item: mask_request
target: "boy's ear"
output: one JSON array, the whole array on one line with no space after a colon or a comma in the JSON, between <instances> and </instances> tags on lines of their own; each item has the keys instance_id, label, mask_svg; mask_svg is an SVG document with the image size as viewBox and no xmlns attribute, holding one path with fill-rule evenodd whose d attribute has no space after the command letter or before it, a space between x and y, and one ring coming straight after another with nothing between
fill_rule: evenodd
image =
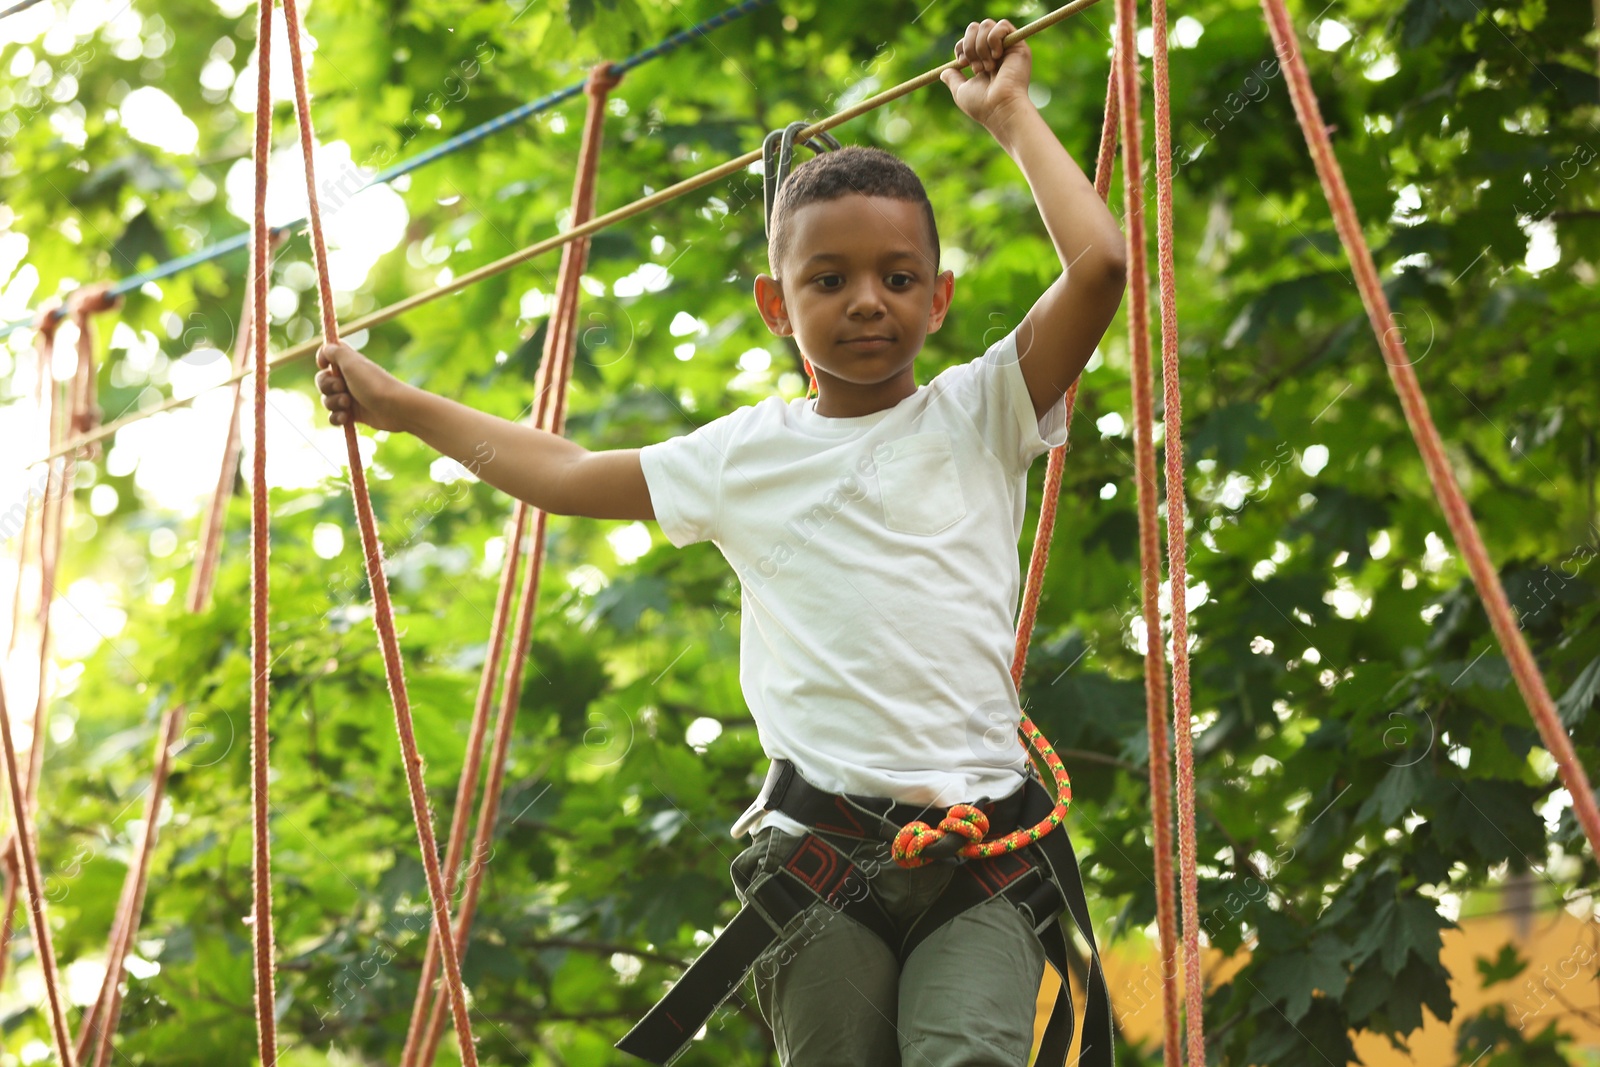
<instances>
[{"instance_id":1,"label":"boy's ear","mask_svg":"<svg viewBox=\"0 0 1600 1067\"><path fill-rule=\"evenodd\" d=\"M754 295L759 312L771 332L779 336L793 336L793 329L789 320L780 283L769 275L759 274L755 280Z\"/></svg>"},{"instance_id":2,"label":"boy's ear","mask_svg":"<svg viewBox=\"0 0 1600 1067\"><path fill-rule=\"evenodd\" d=\"M928 321L928 333L939 331L952 303L954 275L952 270L945 270L936 276L934 286L934 297Z\"/></svg>"}]
</instances>

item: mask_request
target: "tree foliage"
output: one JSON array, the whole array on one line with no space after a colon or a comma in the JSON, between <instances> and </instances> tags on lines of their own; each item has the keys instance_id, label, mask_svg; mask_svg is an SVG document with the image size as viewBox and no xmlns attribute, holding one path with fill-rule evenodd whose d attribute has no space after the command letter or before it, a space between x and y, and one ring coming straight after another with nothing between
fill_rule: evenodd
<instances>
[{"instance_id":1,"label":"tree foliage","mask_svg":"<svg viewBox=\"0 0 1600 1067\"><path fill-rule=\"evenodd\" d=\"M1249 960L1206 998L1212 1058L1285 1067L1348 1061L1358 1031L1404 1043L1429 1014L1455 1017L1440 935L1506 874L1532 872L1547 903L1600 876L1458 560L1375 346L1256 6L1239 0L1187 6L1172 59L1178 279L1187 460L1201 913L1208 942ZM1577 0L1352 0L1333 12L1294 11L1319 100L1432 413L1583 764L1600 767L1600 599L1596 598L1597 200L1594 12ZM711 544L620 552L614 523L556 517L486 890L465 962L483 1063L597 1063L732 909L729 825L758 786L765 762L738 685L739 585ZM98 960L134 843L160 713L183 703L193 725L177 758L139 945L119 1045L127 1063L236 1063L255 1045L249 959L248 496L233 499L215 607L185 612L195 526L104 465L85 465L60 588L87 577L114 587L128 618L57 695L39 833L61 960ZM334 468L320 486L272 492L273 886L285 1065L394 1061L405 1032L429 911L347 490ZM245 228L226 203L227 174L249 156L255 14L227 0L135 0L108 22L57 12L44 35L0 47L0 219L28 243L7 299L59 292L140 269ZM1084 379L1024 701L1073 771L1073 831L1105 932L1137 941L1154 918L1126 330L1120 317ZM769 394L802 392L798 355L765 333L747 293L765 263L759 177L747 173L602 235L593 248L567 435L596 450L663 440ZM372 169L406 157L715 12L721 2L342 0L309 7L317 133ZM849 103L943 61L976 6L786 0L628 75L608 109L599 209L613 208L755 146L766 130ZM446 478L414 438L380 441L372 490L388 556L414 714L440 833L447 822L489 629L509 502L480 483ZM926 179L958 286L954 310L923 356L922 381L1008 330L1060 269L1019 172L935 85L837 131L902 154ZM404 184L406 236L339 308L346 319L551 234L564 218L582 115L580 100L416 172ZM529 410L552 259L522 267L372 331L364 350L412 383L510 418ZM101 405L112 415L162 393L198 322L227 347L246 261L238 253L130 295L101 373ZM1036 99L1075 160L1094 165L1113 12L1104 4L1034 39ZM1560 1031L1496 1009L1462 1026L1461 1062L1564 1064ZM131 137L117 109L141 86L159 86L198 127L194 153L171 154ZM754 1013L727 1010L683 1063L771 1064L770 1042ZM274 348L318 329L303 234L278 254L273 278L296 306L274 315ZM47 1035L44 1011L12 990L3 1024L10 1047ZM332 522L349 532L333 559L313 551L315 529ZM274 388L312 392L304 363L273 374ZM88 514L89 484L117 490L112 512ZM275 108L276 143L293 144L293 106ZM0 368L12 377L28 340L17 334ZM1121 1013L1160 1010L1114 990Z\"/></svg>"}]
</instances>

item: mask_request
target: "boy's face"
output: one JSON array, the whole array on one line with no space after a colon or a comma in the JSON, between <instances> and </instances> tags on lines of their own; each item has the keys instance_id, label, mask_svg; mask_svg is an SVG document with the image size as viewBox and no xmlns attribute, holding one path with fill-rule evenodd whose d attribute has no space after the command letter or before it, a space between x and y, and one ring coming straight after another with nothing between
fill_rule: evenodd
<instances>
[{"instance_id":1,"label":"boy's face","mask_svg":"<svg viewBox=\"0 0 1600 1067\"><path fill-rule=\"evenodd\" d=\"M931 237L921 204L877 196L852 195L809 203L794 211L788 219L788 244L778 268L781 281L762 274L756 281L756 303L773 333L794 338L819 379L819 413L838 415L862 415L892 406L916 391L912 364L927 334L941 327L953 293L953 274L936 272Z\"/></svg>"}]
</instances>

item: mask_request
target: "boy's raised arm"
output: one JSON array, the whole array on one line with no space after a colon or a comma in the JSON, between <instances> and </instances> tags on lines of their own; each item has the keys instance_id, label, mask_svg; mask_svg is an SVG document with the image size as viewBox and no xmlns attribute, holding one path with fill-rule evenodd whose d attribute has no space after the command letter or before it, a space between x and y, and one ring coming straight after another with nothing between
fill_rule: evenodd
<instances>
[{"instance_id":1,"label":"boy's raised arm","mask_svg":"<svg viewBox=\"0 0 1600 1067\"><path fill-rule=\"evenodd\" d=\"M1037 416L1042 417L1081 373L1115 314L1125 288L1126 245L1116 219L1099 198L1092 183L1061 144L1027 95L1032 56L1025 42L1006 49L1002 42L1016 28L1007 20L972 23L956 48L957 58L971 62L971 78L951 69L941 75L961 110L984 126L1023 171L1064 270L1029 311L1017 335L1020 364Z\"/></svg>"},{"instance_id":2,"label":"boy's raised arm","mask_svg":"<svg viewBox=\"0 0 1600 1067\"><path fill-rule=\"evenodd\" d=\"M610 519L653 520L655 516L637 449L592 452L561 436L491 415L400 381L346 344L324 345L318 354L319 371L315 379L332 423L340 426L353 419L384 430L409 432L460 463L481 480L548 513Z\"/></svg>"}]
</instances>

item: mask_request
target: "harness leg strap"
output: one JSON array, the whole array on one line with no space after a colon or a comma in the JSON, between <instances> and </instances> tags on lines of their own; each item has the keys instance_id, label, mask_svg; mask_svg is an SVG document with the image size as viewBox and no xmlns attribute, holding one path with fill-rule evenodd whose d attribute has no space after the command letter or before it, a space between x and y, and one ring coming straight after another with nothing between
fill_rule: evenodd
<instances>
[{"instance_id":1,"label":"harness leg strap","mask_svg":"<svg viewBox=\"0 0 1600 1067\"><path fill-rule=\"evenodd\" d=\"M868 928L891 946L895 941L892 923L868 891L867 881L858 868L821 837L809 834L801 838L777 870L738 886L748 899L735 918L679 978L668 992L615 1046L619 1050L651 1063L665 1066L677 1058L718 1009L737 990L760 955L792 931L791 924L819 902Z\"/></svg>"}]
</instances>

